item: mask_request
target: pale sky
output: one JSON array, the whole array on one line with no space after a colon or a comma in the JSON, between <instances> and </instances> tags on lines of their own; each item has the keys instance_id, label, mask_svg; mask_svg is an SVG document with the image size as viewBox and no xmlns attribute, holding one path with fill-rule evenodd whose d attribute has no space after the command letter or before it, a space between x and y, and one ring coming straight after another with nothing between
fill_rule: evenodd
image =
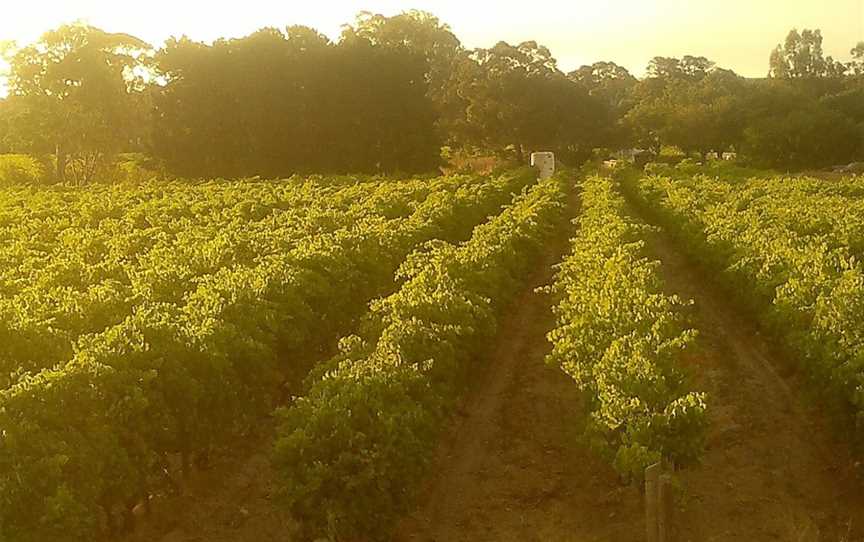
<instances>
[{"instance_id":1,"label":"pale sky","mask_svg":"<svg viewBox=\"0 0 864 542\"><path fill-rule=\"evenodd\" d=\"M760 77L766 75L769 53L791 28L822 28L826 53L848 61L850 48L864 39L864 0L574 0L563 2L544 0L483 2L467 0L416 0L409 2L386 0L253 0L233 1L149 0L143 3L118 0L44 0L17 2L0 10L0 40L33 41L43 31L78 18L109 31L130 33L158 46L168 37L185 34L196 40L209 41L219 37L240 37L264 26L309 25L336 39L342 23L353 21L355 13L364 10L390 15L413 8L430 11L449 24L466 47L489 47L501 39L513 43L533 39L548 46L564 71L599 60L613 60L641 76L651 56L703 55L745 76Z\"/></svg>"}]
</instances>

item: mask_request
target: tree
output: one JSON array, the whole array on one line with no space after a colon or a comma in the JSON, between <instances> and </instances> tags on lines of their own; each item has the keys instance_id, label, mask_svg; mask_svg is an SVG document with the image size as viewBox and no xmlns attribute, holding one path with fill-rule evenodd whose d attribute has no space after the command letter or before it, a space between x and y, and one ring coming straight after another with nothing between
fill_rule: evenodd
<instances>
[{"instance_id":1,"label":"tree","mask_svg":"<svg viewBox=\"0 0 864 542\"><path fill-rule=\"evenodd\" d=\"M141 145L146 134L142 131L148 106L147 77L151 47L140 39L124 34L113 34L84 24L70 24L46 33L34 44L6 55L10 66L9 89L9 106L14 112L10 119L20 150L39 153L54 153L56 157L56 176L59 181L66 180L67 165L77 183L91 181L105 160L120 150Z\"/></svg>"},{"instance_id":2,"label":"tree","mask_svg":"<svg viewBox=\"0 0 864 542\"><path fill-rule=\"evenodd\" d=\"M805 29L799 33L795 28L789 32L784 43L778 46L772 51L769 62L770 66L769 77L783 79L813 78L822 77L840 77L846 72L847 68L842 62L836 61L830 56L825 57L823 51L823 37L819 29L813 30Z\"/></svg>"},{"instance_id":3,"label":"tree","mask_svg":"<svg viewBox=\"0 0 864 542\"><path fill-rule=\"evenodd\" d=\"M512 145L521 156L524 152L526 145L532 145L525 140L524 124L531 121L527 118L529 111L538 109L538 95L529 91L532 86L536 87L541 78L549 76L556 71L556 64L549 51L535 42L525 42L516 46L501 41L490 49L475 49L459 67L458 80L458 94L466 99L463 142L484 148L502 150Z\"/></svg>"},{"instance_id":4,"label":"tree","mask_svg":"<svg viewBox=\"0 0 864 542\"><path fill-rule=\"evenodd\" d=\"M682 76L683 74L680 68L680 59L669 57L662 57L658 56L651 59L647 68L646 73L647 77L657 79L674 79Z\"/></svg>"},{"instance_id":5,"label":"tree","mask_svg":"<svg viewBox=\"0 0 864 542\"><path fill-rule=\"evenodd\" d=\"M689 84L680 82L670 94L673 105L668 118L665 133L666 139L686 152L698 152L704 157L707 152L714 151L720 153L739 146L742 134L743 114L742 99L746 91L746 81L730 70L716 69L703 78Z\"/></svg>"},{"instance_id":6,"label":"tree","mask_svg":"<svg viewBox=\"0 0 864 542\"><path fill-rule=\"evenodd\" d=\"M849 84L847 89L837 93L825 96L820 99L820 103L829 109L839 114L846 121L853 123L857 128L858 153L854 160L860 161L864 159L864 81L855 81L850 78Z\"/></svg>"},{"instance_id":7,"label":"tree","mask_svg":"<svg viewBox=\"0 0 864 542\"><path fill-rule=\"evenodd\" d=\"M631 95L633 87L637 85L638 81L629 71L613 62L598 62L591 65L583 66L567 75L569 79L587 91L592 98L601 102L605 116L605 120L601 121L597 137L597 145L604 147L618 149L625 147L632 139L628 129L621 121L624 116L633 106Z\"/></svg>"},{"instance_id":8,"label":"tree","mask_svg":"<svg viewBox=\"0 0 864 542\"><path fill-rule=\"evenodd\" d=\"M850 52L853 59L850 65L850 69L855 75L864 76L864 41L857 44Z\"/></svg>"},{"instance_id":9,"label":"tree","mask_svg":"<svg viewBox=\"0 0 864 542\"><path fill-rule=\"evenodd\" d=\"M458 76L458 93L466 99L465 124L462 143L501 152L511 149L521 162L528 151L540 149L556 151L563 157L572 159L587 156L598 141L596 134L605 116L603 103L589 95L586 89L570 80L557 69L557 63L547 48L531 40L515 46L501 41L490 49L477 49L472 52L467 62L460 63Z\"/></svg>"},{"instance_id":10,"label":"tree","mask_svg":"<svg viewBox=\"0 0 864 542\"><path fill-rule=\"evenodd\" d=\"M15 133L11 131L11 118L12 112L9 100L4 98L0 98L0 154L5 154L11 152L12 148L10 142Z\"/></svg>"},{"instance_id":11,"label":"tree","mask_svg":"<svg viewBox=\"0 0 864 542\"><path fill-rule=\"evenodd\" d=\"M569 73L568 78L584 88L589 94L602 100L614 111L619 113L627 108L627 99L632 88L639 82L627 69L612 62L597 62L591 65L583 66Z\"/></svg>"},{"instance_id":12,"label":"tree","mask_svg":"<svg viewBox=\"0 0 864 542\"><path fill-rule=\"evenodd\" d=\"M742 145L742 152L757 165L785 169L818 168L853 161L860 150L861 134L852 120L788 82L782 81L772 81L754 88L744 105L747 116Z\"/></svg>"},{"instance_id":13,"label":"tree","mask_svg":"<svg viewBox=\"0 0 864 542\"><path fill-rule=\"evenodd\" d=\"M634 105L626 114L625 120L640 145L658 152L663 144L676 146L687 152L697 152L703 155L710 151L722 152L736 145L741 136L740 121L740 98L746 86L744 80L732 71L717 68L715 63L706 58L687 55L681 58L654 57L648 67L649 77L632 88L630 99Z\"/></svg>"},{"instance_id":14,"label":"tree","mask_svg":"<svg viewBox=\"0 0 864 542\"><path fill-rule=\"evenodd\" d=\"M746 90L746 81L730 70L716 69L698 79L687 76L669 81L660 94L644 96L627 115L627 121L639 137L642 144L657 151L662 144L673 145L688 153L697 152L704 156L709 151L722 152L737 146L741 138L742 112L741 100Z\"/></svg>"},{"instance_id":15,"label":"tree","mask_svg":"<svg viewBox=\"0 0 864 542\"><path fill-rule=\"evenodd\" d=\"M334 140L342 139L344 148L335 150L346 160L341 167L344 171L401 172L427 172L436 170L439 166L441 143L435 128L436 116L435 107L428 94L429 85L425 77L429 70L427 58L406 46L377 44L363 38L343 38L337 48L339 63L335 68L339 84L333 109L340 112L337 117L339 131Z\"/></svg>"},{"instance_id":16,"label":"tree","mask_svg":"<svg viewBox=\"0 0 864 542\"><path fill-rule=\"evenodd\" d=\"M428 61L424 55L399 42L374 42L359 33L347 30L337 45L308 27L291 27L285 30L264 29L241 39L219 40L210 46L185 39L171 40L156 58L159 71L166 82L156 97L156 133L153 151L175 171L188 176L253 176L280 177L299 172L343 173L356 172L427 172L437 168L441 145L435 131L436 112L428 93Z\"/></svg>"},{"instance_id":17,"label":"tree","mask_svg":"<svg viewBox=\"0 0 864 542\"><path fill-rule=\"evenodd\" d=\"M699 80L707 76L714 71L717 64L702 56L697 56L685 55L680 62L680 70L686 78Z\"/></svg>"},{"instance_id":18,"label":"tree","mask_svg":"<svg viewBox=\"0 0 864 542\"><path fill-rule=\"evenodd\" d=\"M438 117L438 125L443 137L461 118L464 108L464 103L458 95L453 77L454 67L466 53L459 40L449 27L432 14L424 11L412 10L391 17L362 11L357 17L354 25L345 27L343 31L343 40L349 41L353 38L363 38L374 45L392 48L406 48L413 53L423 56L429 65L425 75L428 86L428 96L435 106Z\"/></svg>"},{"instance_id":19,"label":"tree","mask_svg":"<svg viewBox=\"0 0 864 542\"><path fill-rule=\"evenodd\" d=\"M169 40L156 57L158 69L165 83L155 97L155 123L154 152L168 163L172 170L187 176L239 176L248 175L281 176L306 167L315 167L323 158L322 139L336 130L325 107L335 88L328 79L334 62L333 46L327 38L307 27L290 27L284 32L278 29L262 29L242 39L218 40L211 46L185 39Z\"/></svg>"},{"instance_id":20,"label":"tree","mask_svg":"<svg viewBox=\"0 0 864 542\"><path fill-rule=\"evenodd\" d=\"M647 70L648 77L663 80L694 79L701 79L710 73L715 67L715 63L702 56L697 57L695 56L687 55L680 59L672 57L654 57L649 63Z\"/></svg>"}]
</instances>

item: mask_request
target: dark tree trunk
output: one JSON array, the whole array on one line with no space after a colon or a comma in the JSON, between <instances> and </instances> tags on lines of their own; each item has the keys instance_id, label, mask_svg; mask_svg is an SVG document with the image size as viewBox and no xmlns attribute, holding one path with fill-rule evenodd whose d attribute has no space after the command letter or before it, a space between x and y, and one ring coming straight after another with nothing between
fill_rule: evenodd
<instances>
[{"instance_id":1,"label":"dark tree trunk","mask_svg":"<svg viewBox=\"0 0 864 542\"><path fill-rule=\"evenodd\" d=\"M63 147L59 142L56 146L56 164L55 179L57 182L64 183L65 181L65 173L67 162L67 155Z\"/></svg>"}]
</instances>

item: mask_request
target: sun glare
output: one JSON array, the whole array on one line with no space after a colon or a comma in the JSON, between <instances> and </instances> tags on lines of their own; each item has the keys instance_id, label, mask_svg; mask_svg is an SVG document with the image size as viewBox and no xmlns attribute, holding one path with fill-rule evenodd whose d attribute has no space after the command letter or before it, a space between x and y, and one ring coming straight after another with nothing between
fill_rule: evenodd
<instances>
[{"instance_id":1,"label":"sun glare","mask_svg":"<svg viewBox=\"0 0 864 542\"><path fill-rule=\"evenodd\" d=\"M837 58L847 59L850 47L864 39L864 0L832 0L817 3L806 0L789 0L778 11L776 2L754 2L747 0L688 2L681 0L623 0L566 2L540 0L532 3L500 2L495 5L449 0L403 2L391 0L295 2L278 4L263 0L249 0L240 5L152 0L146 10L129 8L127 4L105 0L59 1L26 4L6 8L0 23L0 39L29 43L43 32L65 22L80 20L111 31L130 33L159 47L169 36L187 35L193 39L208 42L223 37L241 37L265 26L308 25L336 40L343 24L352 22L358 12L365 10L391 15L413 8L430 11L449 24L467 47L489 47L501 39L513 43L533 39L549 47L564 70L600 60L613 60L640 75L653 55L704 55L746 76L764 76L765 50L777 44L791 27L818 27L826 37L826 52Z\"/></svg>"},{"instance_id":2,"label":"sun glare","mask_svg":"<svg viewBox=\"0 0 864 542\"><path fill-rule=\"evenodd\" d=\"M232 3L197 0L42 0L5 6L0 17L0 542L374 540L806 540L864 541L864 0L410 0L246 0Z\"/></svg>"}]
</instances>

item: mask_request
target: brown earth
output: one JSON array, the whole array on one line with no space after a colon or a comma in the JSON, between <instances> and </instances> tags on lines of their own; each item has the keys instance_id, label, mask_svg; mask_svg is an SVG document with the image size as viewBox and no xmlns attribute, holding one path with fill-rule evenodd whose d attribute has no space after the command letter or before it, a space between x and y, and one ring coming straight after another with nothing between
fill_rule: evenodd
<instances>
[{"instance_id":1,"label":"brown earth","mask_svg":"<svg viewBox=\"0 0 864 542\"><path fill-rule=\"evenodd\" d=\"M795 374L793 360L773 345L748 318L681 253L668 235L660 231L648 237L650 254L663 262L661 268L668 290L694 302L695 327L700 331L700 351L692 358L696 387L709 393L709 430L706 449L700 464L680 471L674 519L679 541L744 541L847 542L864 540L864 481L847 445L831 420L822 414L807 391L807 384Z\"/></svg>"},{"instance_id":2,"label":"brown earth","mask_svg":"<svg viewBox=\"0 0 864 542\"><path fill-rule=\"evenodd\" d=\"M485 371L479 375L460 408L461 417L453 422L439 450L417 510L401 522L393 538L398 541L638 541L644 531L639 491L635 488L622 486L617 475L606 462L600 460L581 440L584 404L571 378L559 370L545 365L544 358L551 348L544 335L554 327L550 296L535 292L535 288L552 282L552 265L561 260L569 247L564 236L554 242L528 287L517 300L501 323L498 340L483 364Z\"/></svg>"},{"instance_id":3,"label":"brown earth","mask_svg":"<svg viewBox=\"0 0 864 542\"><path fill-rule=\"evenodd\" d=\"M275 492L275 477L267 455L273 432L270 422L265 420L260 434L237 446L231 453L222 456L206 470L196 473L184 488L183 494L157 496L152 501L152 513L141 519L141 523L132 535L123 538L124 542L286 542L293 529L291 520L273 499Z\"/></svg>"},{"instance_id":4,"label":"brown earth","mask_svg":"<svg viewBox=\"0 0 864 542\"><path fill-rule=\"evenodd\" d=\"M543 362L550 347L544 336L553 327L550 296L534 291L552 280L552 264L559 262L568 246L565 234L550 245L549 253L537 263L537 269L500 326L497 340L489 353L439 449L432 476L421 493L419 510L401 523L393 537L397 540L557 540L564 541L639 540L642 532L641 499L637 488L623 486L610 466L595 455L581 440L583 401L569 377ZM153 512L126 542L289 541L293 523L273 501L273 473L266 457L269 430L264 423L260 436L247 442L207 470L196 475L183 494L156 499Z\"/></svg>"},{"instance_id":5,"label":"brown earth","mask_svg":"<svg viewBox=\"0 0 864 542\"><path fill-rule=\"evenodd\" d=\"M582 437L584 402L567 375L543 362L550 347L544 336L555 323L549 307L554 301L534 288L551 282L552 268L568 247L563 235L553 243L526 287L501 323L498 338L486 357L437 451L429 480L422 486L415 511L401 520L392 538L397 541L602 541L625 542L645 540L642 498L638 488L622 485L610 466L589 449ZM695 388L708 391L710 426L703 460L675 473L676 490L672 522L677 542L737 541L864 542L864 479L836 426L808 399L807 386L792 370L793 363L766 338L753 323L684 256L666 234L659 232L648 236L650 256L662 260L661 269L669 291L694 300L693 325L700 330L700 347L690 359ZM270 542L291 540L292 522L273 501L274 475L266 456L272 431L265 422L259 435L194 479L184 495L156 500L153 513L127 542Z\"/></svg>"},{"instance_id":6,"label":"brown earth","mask_svg":"<svg viewBox=\"0 0 864 542\"><path fill-rule=\"evenodd\" d=\"M693 324L700 332L699 348L690 359L695 387L708 392L710 426L702 462L675 473L675 496L672 513L673 539L680 542L733 541L845 542L864 541L864 480L860 463L856 463L835 423L820 412L804 381L794 373L794 363L761 334L759 329L678 250L669 236L661 232L649 235L649 254L662 262L661 270L669 292L694 301ZM553 325L546 300L527 292L503 325L501 339L488 362L488 372L467 398L464 418L454 424L442 448L419 508L401 523L395 538L400 541L490 540L611 541L645 540L640 497L637 490L620 486L611 470L591 453L580 439L580 402L566 376L542 363L548 348L542 336ZM549 280L548 274L538 279L538 284Z\"/></svg>"}]
</instances>

